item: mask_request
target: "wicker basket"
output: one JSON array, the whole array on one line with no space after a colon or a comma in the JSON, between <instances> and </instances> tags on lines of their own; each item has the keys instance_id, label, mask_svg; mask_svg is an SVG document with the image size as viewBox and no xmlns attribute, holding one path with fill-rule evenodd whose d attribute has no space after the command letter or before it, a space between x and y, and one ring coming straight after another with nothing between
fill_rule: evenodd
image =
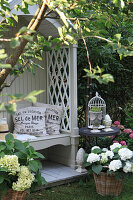
<instances>
[{"instance_id":1,"label":"wicker basket","mask_svg":"<svg viewBox=\"0 0 133 200\"><path fill-rule=\"evenodd\" d=\"M26 200L27 192L25 191L17 191L9 190L6 194L2 196L1 200Z\"/></svg>"},{"instance_id":2,"label":"wicker basket","mask_svg":"<svg viewBox=\"0 0 133 200\"><path fill-rule=\"evenodd\" d=\"M107 195L116 196L120 195L122 188L122 184L123 186L124 178L122 181L118 181L115 177L114 175L107 175L106 173L102 172L98 175L94 173L93 174L96 186L97 193L103 196Z\"/></svg>"}]
</instances>

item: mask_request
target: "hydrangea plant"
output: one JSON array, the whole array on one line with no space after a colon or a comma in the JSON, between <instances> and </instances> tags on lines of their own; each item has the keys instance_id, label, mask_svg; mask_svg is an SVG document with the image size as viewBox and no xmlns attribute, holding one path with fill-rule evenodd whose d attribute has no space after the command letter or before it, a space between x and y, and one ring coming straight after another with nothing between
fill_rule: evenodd
<instances>
[{"instance_id":1,"label":"hydrangea plant","mask_svg":"<svg viewBox=\"0 0 133 200\"><path fill-rule=\"evenodd\" d=\"M125 176L125 174L133 173L133 152L125 146L122 146L122 145L118 143L111 144L110 147L101 149L99 146L96 146L92 147L91 152L92 153L86 154L85 161L85 166L89 168L92 171L97 174L101 173L99 172L104 172L108 174L113 174L118 178Z\"/></svg>"},{"instance_id":2,"label":"hydrangea plant","mask_svg":"<svg viewBox=\"0 0 133 200\"><path fill-rule=\"evenodd\" d=\"M45 179L41 176L40 169L42 168L42 164L41 163L38 159L43 159L44 157L43 155L35 151L33 147L29 146L29 143L27 142L22 143L22 142L16 139L11 135L13 134L9 134L5 136L5 142L0 142L0 191L1 191L0 195L4 194L8 191L7 190L11 189L15 191L23 191L27 190L27 192L34 190L34 189L37 185L38 187L46 183Z\"/></svg>"}]
</instances>

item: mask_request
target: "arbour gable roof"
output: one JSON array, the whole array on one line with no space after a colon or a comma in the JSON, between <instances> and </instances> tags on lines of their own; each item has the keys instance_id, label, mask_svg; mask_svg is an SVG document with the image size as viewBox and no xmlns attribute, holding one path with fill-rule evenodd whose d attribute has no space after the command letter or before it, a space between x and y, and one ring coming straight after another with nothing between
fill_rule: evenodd
<instances>
[{"instance_id":1,"label":"arbour gable roof","mask_svg":"<svg viewBox=\"0 0 133 200\"><path fill-rule=\"evenodd\" d=\"M53 18L57 15L53 12L51 15L51 18L47 18L43 20L39 28L39 32L46 37L51 36L54 38L57 37L59 37L58 30L58 28L62 26L59 20L60 19L55 19ZM32 15L33 17L38 7L38 5L29 6L29 14L24 14L21 10L17 11L14 8L15 5L20 4L21 4L22 1L20 0L14 0L10 2L10 6L13 13L18 15L22 15L25 19L26 20L29 22L32 18Z\"/></svg>"}]
</instances>

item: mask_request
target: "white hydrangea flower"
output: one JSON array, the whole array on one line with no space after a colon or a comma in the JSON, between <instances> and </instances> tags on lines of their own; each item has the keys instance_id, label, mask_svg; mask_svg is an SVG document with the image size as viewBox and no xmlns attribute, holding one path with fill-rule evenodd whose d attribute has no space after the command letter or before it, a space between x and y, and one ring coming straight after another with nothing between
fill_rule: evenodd
<instances>
[{"instance_id":1,"label":"white hydrangea flower","mask_svg":"<svg viewBox=\"0 0 133 200\"><path fill-rule=\"evenodd\" d=\"M128 159L131 159L133 155L133 152L127 148L123 148L119 150L118 153L122 161L123 159L124 161Z\"/></svg>"},{"instance_id":2,"label":"white hydrangea flower","mask_svg":"<svg viewBox=\"0 0 133 200\"><path fill-rule=\"evenodd\" d=\"M109 157L111 160L113 158L114 154L112 151L106 151L106 153L105 153L107 157Z\"/></svg>"},{"instance_id":3,"label":"white hydrangea flower","mask_svg":"<svg viewBox=\"0 0 133 200\"><path fill-rule=\"evenodd\" d=\"M18 178L17 182L14 182L12 186L12 189L16 191L23 191L31 187L31 185L34 180L34 175L29 171L28 167L24 166L21 166L20 168L20 172L18 174Z\"/></svg>"},{"instance_id":4,"label":"white hydrangea flower","mask_svg":"<svg viewBox=\"0 0 133 200\"><path fill-rule=\"evenodd\" d=\"M117 148L120 148L122 145L118 143L114 143L114 144L110 146L111 151L112 151Z\"/></svg>"},{"instance_id":5,"label":"white hydrangea flower","mask_svg":"<svg viewBox=\"0 0 133 200\"><path fill-rule=\"evenodd\" d=\"M34 176L30 171L27 166L21 166L20 168L20 172L18 174L19 178L22 178L31 179L31 181L34 181Z\"/></svg>"},{"instance_id":6,"label":"white hydrangea flower","mask_svg":"<svg viewBox=\"0 0 133 200\"><path fill-rule=\"evenodd\" d=\"M124 165L123 170L125 173L132 172L132 163L128 161L127 160L125 167Z\"/></svg>"},{"instance_id":7,"label":"white hydrangea flower","mask_svg":"<svg viewBox=\"0 0 133 200\"><path fill-rule=\"evenodd\" d=\"M91 148L91 152L92 151L96 149L100 149L100 147L98 146L94 146Z\"/></svg>"},{"instance_id":8,"label":"white hydrangea flower","mask_svg":"<svg viewBox=\"0 0 133 200\"><path fill-rule=\"evenodd\" d=\"M109 150L107 148L103 148L103 149L101 150L105 152Z\"/></svg>"},{"instance_id":9,"label":"white hydrangea flower","mask_svg":"<svg viewBox=\"0 0 133 200\"><path fill-rule=\"evenodd\" d=\"M4 157L0 158L0 166L8 169L9 170L9 174L14 175L18 172L19 172L20 168L19 166L21 165L18 163L18 157L15 155L5 155Z\"/></svg>"},{"instance_id":10,"label":"white hydrangea flower","mask_svg":"<svg viewBox=\"0 0 133 200\"><path fill-rule=\"evenodd\" d=\"M100 161L100 156L99 155L94 153L91 153L88 155L87 162L92 163L99 161Z\"/></svg>"},{"instance_id":11,"label":"white hydrangea flower","mask_svg":"<svg viewBox=\"0 0 133 200\"><path fill-rule=\"evenodd\" d=\"M100 156L101 154L101 158L100 162L102 163L106 163L108 161L108 157L107 157L106 153L101 153Z\"/></svg>"},{"instance_id":12,"label":"white hydrangea flower","mask_svg":"<svg viewBox=\"0 0 133 200\"><path fill-rule=\"evenodd\" d=\"M13 182L12 189L16 191L23 191L31 187L31 183L32 183L30 179L26 179L18 178L18 181L17 182Z\"/></svg>"},{"instance_id":13,"label":"white hydrangea flower","mask_svg":"<svg viewBox=\"0 0 133 200\"><path fill-rule=\"evenodd\" d=\"M122 167L122 162L119 160L114 160L112 161L111 161L109 165L109 169L110 171L114 171L114 172L118 170Z\"/></svg>"}]
</instances>

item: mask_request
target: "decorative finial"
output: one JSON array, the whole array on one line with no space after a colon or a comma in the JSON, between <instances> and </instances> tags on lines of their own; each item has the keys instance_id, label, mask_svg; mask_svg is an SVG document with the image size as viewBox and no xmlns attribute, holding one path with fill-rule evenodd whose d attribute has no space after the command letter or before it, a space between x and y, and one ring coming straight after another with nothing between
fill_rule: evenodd
<instances>
[{"instance_id":1,"label":"decorative finial","mask_svg":"<svg viewBox=\"0 0 133 200\"><path fill-rule=\"evenodd\" d=\"M97 91L96 93L96 97L100 96L99 95Z\"/></svg>"},{"instance_id":2,"label":"decorative finial","mask_svg":"<svg viewBox=\"0 0 133 200\"><path fill-rule=\"evenodd\" d=\"M109 115L107 115L109 114L105 115L104 123L105 127L104 131L106 132L111 131L113 131L113 129L111 129L112 121Z\"/></svg>"},{"instance_id":3,"label":"decorative finial","mask_svg":"<svg viewBox=\"0 0 133 200\"><path fill-rule=\"evenodd\" d=\"M83 148L80 148L77 153L76 160L78 169L77 167L76 171L80 173L84 173L88 171L85 169L83 163L84 165L84 156L85 152Z\"/></svg>"}]
</instances>

